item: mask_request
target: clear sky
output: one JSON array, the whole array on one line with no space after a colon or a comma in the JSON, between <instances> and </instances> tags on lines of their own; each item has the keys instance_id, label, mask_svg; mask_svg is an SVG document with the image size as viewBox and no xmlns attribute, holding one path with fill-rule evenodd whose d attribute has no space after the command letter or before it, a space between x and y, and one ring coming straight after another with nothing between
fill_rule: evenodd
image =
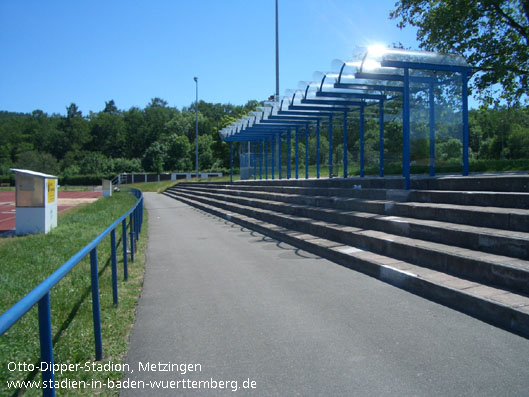
<instances>
[{"instance_id":1,"label":"clear sky","mask_svg":"<svg viewBox=\"0 0 529 397\"><path fill-rule=\"evenodd\" d=\"M263 100L275 93L275 0L266 0L0 0L0 110L27 112L40 109L48 113L65 114L66 107L74 101L84 113L103 110L105 101L113 99L120 110L135 106L142 108L154 97L159 97L179 108L191 105L195 99L194 75L199 77L199 98L208 102L242 104L251 99ZM298 88L298 81L311 81L314 71L330 71L332 59L349 59L355 47L376 44L402 43L405 47L418 48L414 29L399 30L388 15L396 0L279 0L280 93Z\"/></svg>"}]
</instances>

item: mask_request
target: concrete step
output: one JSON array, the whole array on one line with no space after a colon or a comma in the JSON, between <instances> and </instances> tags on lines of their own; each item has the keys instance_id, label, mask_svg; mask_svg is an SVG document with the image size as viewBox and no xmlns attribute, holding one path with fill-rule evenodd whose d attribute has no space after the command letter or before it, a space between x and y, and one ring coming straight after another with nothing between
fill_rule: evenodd
<instances>
[{"instance_id":1,"label":"concrete step","mask_svg":"<svg viewBox=\"0 0 529 397\"><path fill-rule=\"evenodd\" d=\"M394 216L468 225L485 228L502 229L514 232L529 232L529 210L510 208L487 207L436 203L400 202L399 200L407 191L390 191L376 190L389 199L369 200L357 197L317 195L282 193L284 192L272 193L264 191L242 189L238 186L222 185L194 185L186 184L178 186L182 188L197 189L204 191L213 191L242 196L264 199L268 198L277 201L354 211L368 212L374 214ZM362 189L352 189L352 195L356 195ZM176 185L173 189L180 188ZM397 198L392 200L390 197Z\"/></svg>"},{"instance_id":2,"label":"concrete step","mask_svg":"<svg viewBox=\"0 0 529 397\"><path fill-rule=\"evenodd\" d=\"M372 230L383 231L391 234L445 244L493 254L523 259L529 258L529 233L517 232L470 226L460 224L393 216L378 215L378 212L372 213L353 211L351 207L342 206L346 209L341 209L336 200L326 206L317 201L317 197L289 196L290 200L284 201L285 197L268 194L260 194L256 192L243 192L234 190L205 188L196 186L188 187L182 186L174 190L193 191L206 197L215 198L243 205L257 207L278 212L332 222L339 224ZM350 200L339 199L338 203L345 204ZM323 199L328 202L328 197Z\"/></svg>"},{"instance_id":3,"label":"concrete step","mask_svg":"<svg viewBox=\"0 0 529 397\"><path fill-rule=\"evenodd\" d=\"M486 174L473 174L469 176L447 175L440 175L433 177L422 175L413 175L410 181L412 190L470 191L507 192L518 192L529 193L529 173L525 172L518 173ZM258 185L281 186L287 185L301 187L319 187L352 188L359 185L364 189L368 188L385 189L402 189L404 185L404 178L400 176L388 176L384 178L369 176L366 177L334 178L285 179L251 180L234 182L238 185Z\"/></svg>"},{"instance_id":4,"label":"concrete step","mask_svg":"<svg viewBox=\"0 0 529 397\"><path fill-rule=\"evenodd\" d=\"M446 273L425 268L389 257L366 251L354 246L342 244L310 234L305 234L298 231L271 223L200 201L187 194L166 192L167 195L197 208L290 244L354 270L359 271L418 295L451 307L469 315L476 317L512 332L529 338L529 298L501 289L478 284Z\"/></svg>"},{"instance_id":5,"label":"concrete step","mask_svg":"<svg viewBox=\"0 0 529 397\"><path fill-rule=\"evenodd\" d=\"M314 196L327 196L357 198L377 200L390 200L400 202L414 202L451 204L463 206L480 206L506 208L529 209L529 192L462 191L423 190L377 189L366 188L356 189L352 187L338 188L331 185L319 187L309 187L285 185L274 186L269 183L255 184L248 184L236 183L232 185L217 182L213 183L186 183L186 185L228 189L288 194L294 194Z\"/></svg>"},{"instance_id":6,"label":"concrete step","mask_svg":"<svg viewBox=\"0 0 529 397\"><path fill-rule=\"evenodd\" d=\"M316 236L342 244L354 246L358 248L439 271L446 272L458 277L464 277L470 280L512 290L512 291L525 294L529 293L529 262L513 258L489 254L462 248L399 236L387 233L348 226L301 216L277 213L276 211L228 202L220 199L210 198L195 192L186 192L183 188L176 195L195 200L210 205L294 230ZM176 192L165 192L170 196L174 196Z\"/></svg>"}]
</instances>

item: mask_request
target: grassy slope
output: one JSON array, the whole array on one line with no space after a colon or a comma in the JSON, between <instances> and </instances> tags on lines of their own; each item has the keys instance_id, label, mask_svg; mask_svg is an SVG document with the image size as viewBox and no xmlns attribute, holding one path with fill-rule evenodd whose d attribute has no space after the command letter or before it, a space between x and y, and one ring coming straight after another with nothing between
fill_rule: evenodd
<instances>
[{"instance_id":1,"label":"grassy slope","mask_svg":"<svg viewBox=\"0 0 529 397\"><path fill-rule=\"evenodd\" d=\"M4 311L44 279L133 205L135 198L128 194L115 194L62 216L58 227L48 234L13 238L0 245L1 270L0 275L0 312ZM52 326L54 343L54 363L81 363L94 360L94 348L92 314L91 310L90 269L89 259L85 258L51 291ZM128 334L134 320L134 310L142 287L147 221L146 215L135 263L129 265L129 282L123 282L121 244L118 249L119 303L117 307L112 304L111 274L109 261L110 255L110 237L105 238L98 248L103 351L104 355L103 362L121 363L128 347ZM40 379L40 373L16 372L7 371L7 362L38 363L40 352L38 334L37 310L35 306L0 339L0 395L12 394L13 390L6 390L6 380ZM120 380L123 374L118 371L94 372L79 371L56 374L56 380L68 378L72 380L111 379ZM41 390L28 390L28 395L41 395ZM116 238L120 241L122 228L118 228ZM62 395L73 394L73 390L56 393ZM80 394L82 390L76 390L74 394Z\"/></svg>"}]
</instances>

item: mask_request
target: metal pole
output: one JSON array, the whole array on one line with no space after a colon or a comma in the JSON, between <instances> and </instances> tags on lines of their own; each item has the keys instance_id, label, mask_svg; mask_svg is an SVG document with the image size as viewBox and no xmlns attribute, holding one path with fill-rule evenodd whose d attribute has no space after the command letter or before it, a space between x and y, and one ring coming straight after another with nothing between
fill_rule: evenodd
<instances>
[{"instance_id":1,"label":"metal pole","mask_svg":"<svg viewBox=\"0 0 529 397\"><path fill-rule=\"evenodd\" d=\"M49 364L46 370L42 371L42 382L49 387L43 388L43 396L55 396L53 362L52 335L51 320L50 297L50 293L48 292L38 301L38 311L39 331L41 355L41 363Z\"/></svg>"},{"instance_id":2,"label":"metal pole","mask_svg":"<svg viewBox=\"0 0 529 397\"><path fill-rule=\"evenodd\" d=\"M230 186L233 182L233 148L231 140L229 143L230 153Z\"/></svg>"},{"instance_id":3,"label":"metal pole","mask_svg":"<svg viewBox=\"0 0 529 397\"><path fill-rule=\"evenodd\" d=\"M435 176L435 125L434 90L433 83L430 83L429 88L429 122L430 144L430 151L429 172L430 176Z\"/></svg>"},{"instance_id":4,"label":"metal pole","mask_svg":"<svg viewBox=\"0 0 529 397\"><path fill-rule=\"evenodd\" d=\"M263 141L264 150L265 170L265 180L268 180L268 150L270 145L269 144L267 140Z\"/></svg>"},{"instance_id":5,"label":"metal pole","mask_svg":"<svg viewBox=\"0 0 529 397\"><path fill-rule=\"evenodd\" d=\"M287 179L290 179L291 175L291 131L289 128L287 135Z\"/></svg>"},{"instance_id":6,"label":"metal pole","mask_svg":"<svg viewBox=\"0 0 529 397\"><path fill-rule=\"evenodd\" d=\"M309 156L308 158L309 150L309 126L307 123L305 131L305 178L308 179L309 169Z\"/></svg>"},{"instance_id":7,"label":"metal pole","mask_svg":"<svg viewBox=\"0 0 529 397\"><path fill-rule=\"evenodd\" d=\"M295 178L298 179L299 175L299 135L298 137L299 130L297 126L295 128Z\"/></svg>"},{"instance_id":8,"label":"metal pole","mask_svg":"<svg viewBox=\"0 0 529 397\"><path fill-rule=\"evenodd\" d=\"M347 112L348 111L344 112L344 116L343 137L343 147L344 145L343 152L343 164L344 168L343 173L344 178L348 178L348 172L347 167L348 169L347 154Z\"/></svg>"},{"instance_id":9,"label":"metal pole","mask_svg":"<svg viewBox=\"0 0 529 397\"><path fill-rule=\"evenodd\" d=\"M257 143L257 147L259 148L259 170L260 178L258 179L262 180L263 178L263 156L264 144L262 140L261 143Z\"/></svg>"},{"instance_id":10,"label":"metal pole","mask_svg":"<svg viewBox=\"0 0 529 397\"><path fill-rule=\"evenodd\" d=\"M384 103L382 99L379 102L379 173L380 177L384 177Z\"/></svg>"},{"instance_id":11,"label":"metal pole","mask_svg":"<svg viewBox=\"0 0 529 397\"><path fill-rule=\"evenodd\" d=\"M275 99L277 103L279 100L279 46L278 13L278 0L276 0L275 5L275 22L276 54L276 86Z\"/></svg>"},{"instance_id":12,"label":"metal pole","mask_svg":"<svg viewBox=\"0 0 529 397\"><path fill-rule=\"evenodd\" d=\"M271 163L271 177L273 181L275 178L275 153L277 145L276 144L276 137L278 136L273 136L272 140L272 144Z\"/></svg>"},{"instance_id":13,"label":"metal pole","mask_svg":"<svg viewBox=\"0 0 529 397\"><path fill-rule=\"evenodd\" d=\"M91 274L92 305L93 319L94 334L95 344L95 357L96 361L101 361L103 356L102 347L101 325L100 312L99 286L98 279L98 271L97 248L95 248L90 252Z\"/></svg>"},{"instance_id":14,"label":"metal pole","mask_svg":"<svg viewBox=\"0 0 529 397\"><path fill-rule=\"evenodd\" d=\"M197 180L199 176L198 159L198 77L194 77L194 80L196 84L196 104L195 108L196 118L196 153L195 158L196 172L196 176Z\"/></svg>"},{"instance_id":15,"label":"metal pole","mask_svg":"<svg viewBox=\"0 0 529 397\"><path fill-rule=\"evenodd\" d=\"M463 175L467 176L469 172L469 157L468 159L469 151L468 149L469 145L469 137L468 114L468 87L467 85L468 81L468 77L466 73L462 73L462 105L463 127ZM503 128L502 133L503 135ZM503 145L503 138L502 143Z\"/></svg>"},{"instance_id":16,"label":"metal pole","mask_svg":"<svg viewBox=\"0 0 529 397\"><path fill-rule=\"evenodd\" d=\"M252 143L253 148L253 152L254 168L254 180L258 179L257 178L257 143L255 142Z\"/></svg>"},{"instance_id":17,"label":"metal pole","mask_svg":"<svg viewBox=\"0 0 529 397\"><path fill-rule=\"evenodd\" d=\"M403 172L405 179L405 189L408 190L410 189L410 107L410 98L409 81L410 83L409 74L409 69L404 67L404 76L403 99L403 168Z\"/></svg>"},{"instance_id":18,"label":"metal pole","mask_svg":"<svg viewBox=\"0 0 529 397\"><path fill-rule=\"evenodd\" d=\"M333 161L332 156L333 136L333 115L329 115L329 125L328 129L329 139L329 178L332 178L333 174Z\"/></svg>"},{"instance_id":19,"label":"metal pole","mask_svg":"<svg viewBox=\"0 0 529 397\"><path fill-rule=\"evenodd\" d=\"M282 150L282 142L281 133L279 133L278 136L279 140L278 141L279 145L278 146L278 179L281 180L282 178L282 158L281 154Z\"/></svg>"},{"instance_id":20,"label":"metal pole","mask_svg":"<svg viewBox=\"0 0 529 397\"><path fill-rule=\"evenodd\" d=\"M126 217L122 222L122 246L123 252L124 280L128 280L128 264L127 243L127 236Z\"/></svg>"},{"instance_id":21,"label":"metal pole","mask_svg":"<svg viewBox=\"0 0 529 397\"><path fill-rule=\"evenodd\" d=\"M316 133L316 162L317 179L321 178L320 177L320 121L318 118L317 122Z\"/></svg>"},{"instance_id":22,"label":"metal pole","mask_svg":"<svg viewBox=\"0 0 529 397\"><path fill-rule=\"evenodd\" d=\"M113 302L116 306L118 303L118 292L117 269L117 263L116 240L116 232L114 228L111 232L111 252L112 280L113 298Z\"/></svg>"},{"instance_id":23,"label":"metal pole","mask_svg":"<svg viewBox=\"0 0 529 397\"><path fill-rule=\"evenodd\" d=\"M364 167L364 148L365 144L364 133L364 105L363 103L360 107L360 177L364 177L365 176Z\"/></svg>"}]
</instances>

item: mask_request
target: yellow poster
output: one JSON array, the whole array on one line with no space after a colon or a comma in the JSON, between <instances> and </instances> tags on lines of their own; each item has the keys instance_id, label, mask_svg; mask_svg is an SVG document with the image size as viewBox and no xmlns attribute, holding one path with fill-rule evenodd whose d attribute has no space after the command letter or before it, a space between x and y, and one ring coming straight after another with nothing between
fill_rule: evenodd
<instances>
[{"instance_id":1,"label":"yellow poster","mask_svg":"<svg viewBox=\"0 0 529 397\"><path fill-rule=\"evenodd\" d=\"M56 180L54 179L48 179L48 203L53 203L55 200L55 192Z\"/></svg>"}]
</instances>

